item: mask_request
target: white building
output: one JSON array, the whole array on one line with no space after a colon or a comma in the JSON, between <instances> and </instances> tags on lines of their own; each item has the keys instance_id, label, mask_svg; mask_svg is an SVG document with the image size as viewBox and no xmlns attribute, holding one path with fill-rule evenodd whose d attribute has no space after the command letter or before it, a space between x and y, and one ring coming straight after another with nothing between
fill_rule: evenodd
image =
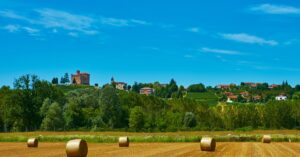
<instances>
[{"instance_id":1,"label":"white building","mask_svg":"<svg viewBox=\"0 0 300 157\"><path fill-rule=\"evenodd\" d=\"M114 82L116 86L116 89L123 90L125 90L125 88L127 84L123 82Z\"/></svg>"},{"instance_id":2,"label":"white building","mask_svg":"<svg viewBox=\"0 0 300 157\"><path fill-rule=\"evenodd\" d=\"M281 95L278 96L277 97L276 95L275 100L280 101L282 101L287 100L287 96Z\"/></svg>"},{"instance_id":3,"label":"white building","mask_svg":"<svg viewBox=\"0 0 300 157\"><path fill-rule=\"evenodd\" d=\"M228 97L226 102L229 103L233 103L234 101L229 98Z\"/></svg>"}]
</instances>

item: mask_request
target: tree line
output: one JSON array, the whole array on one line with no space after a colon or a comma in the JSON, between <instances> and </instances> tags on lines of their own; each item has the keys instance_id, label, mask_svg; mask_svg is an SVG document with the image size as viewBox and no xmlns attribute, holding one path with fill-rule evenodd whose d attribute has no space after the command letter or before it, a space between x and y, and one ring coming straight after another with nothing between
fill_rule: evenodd
<instances>
[{"instance_id":1,"label":"tree line","mask_svg":"<svg viewBox=\"0 0 300 157\"><path fill-rule=\"evenodd\" d=\"M296 100L286 101L271 101L257 104L253 103L245 104L238 103L232 104L219 103L218 105L209 105L204 102L200 102L180 96L180 87L175 87L176 82L172 81L167 85L163 87L166 92L173 99L167 99L154 95L148 96L139 94L133 91L121 91L116 89L111 85L107 85L102 88L80 88L64 93L59 87L41 79L34 75L24 75L14 81L14 88L3 86L0 90L0 131L28 131L43 130L52 131L75 130L89 130L93 131L114 130L139 131L167 131L190 130L231 130L247 128L260 129L299 129L300 123L300 101ZM191 90L203 90L202 87L191 87Z\"/></svg>"}]
</instances>

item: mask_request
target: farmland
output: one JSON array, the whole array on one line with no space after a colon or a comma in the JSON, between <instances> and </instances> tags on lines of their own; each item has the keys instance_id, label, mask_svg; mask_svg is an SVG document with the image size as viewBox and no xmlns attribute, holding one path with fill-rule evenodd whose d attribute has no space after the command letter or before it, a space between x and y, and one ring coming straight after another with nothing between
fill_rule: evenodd
<instances>
[{"instance_id":1,"label":"farmland","mask_svg":"<svg viewBox=\"0 0 300 157\"><path fill-rule=\"evenodd\" d=\"M294 157L299 156L300 152L300 145L297 143L276 143L266 144L255 142L247 142L243 143L231 142L221 142L217 143L217 147L215 152L203 152L200 150L199 143L131 143L129 148L119 148L117 144L100 144L90 143L88 144L89 148L88 157L94 157L98 156L109 157L117 157L119 156L126 157L191 157L195 156L202 157L217 157L248 156L281 157ZM38 148L27 148L25 143L0 143L0 148L1 156L10 157L20 157L18 156L27 157L37 156L40 157L66 157L65 148L65 143L40 143Z\"/></svg>"},{"instance_id":2,"label":"farmland","mask_svg":"<svg viewBox=\"0 0 300 157\"><path fill-rule=\"evenodd\" d=\"M126 132L48 132L27 132L5 133L0 133L0 148L1 156L10 157L29 157L33 156L46 157L62 157L66 156L65 150L66 142L71 139L78 138L85 139L88 143L89 150L88 155L90 157L100 156L107 157L116 157L120 156L125 157L139 157L143 156L160 157L171 157L176 156L180 157L201 156L209 157L244 156L262 156L295 157L300 155L300 130L256 130L243 132L239 131L217 131L169 132L146 133ZM215 152L204 152L200 150L200 139L204 136L211 136L215 138L217 142L217 146ZM130 140L130 144L128 148L119 148L117 142L118 136L129 136ZM26 148L26 140L31 137L35 137L39 139L39 148ZM269 134L272 135L272 144L265 144L260 142L260 137L265 134Z\"/></svg>"}]
</instances>

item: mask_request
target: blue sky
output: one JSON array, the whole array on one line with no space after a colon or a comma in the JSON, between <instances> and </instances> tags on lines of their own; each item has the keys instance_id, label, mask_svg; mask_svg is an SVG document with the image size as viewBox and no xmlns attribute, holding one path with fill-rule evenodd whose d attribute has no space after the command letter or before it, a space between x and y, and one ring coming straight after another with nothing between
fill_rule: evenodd
<instances>
[{"instance_id":1,"label":"blue sky","mask_svg":"<svg viewBox=\"0 0 300 157\"><path fill-rule=\"evenodd\" d=\"M287 80L294 85L300 83L300 65L299 60L300 54L300 2L292 0L261 0L249 1L233 0L229 2L225 0L211 0L206 2L197 0L176 1L172 0L112 0L108 1L96 0L85 1L81 0L68 1L64 0L46 0L42 1L34 0L1 0L0 5L0 85L12 85L14 79L24 74L35 74L43 79L50 80L54 77L61 77L65 72L74 73L78 69L91 74L91 82L102 84L108 83L113 75L116 81L124 81L131 84L135 81L140 82L150 82L159 81L166 84L173 77L179 84L186 85L202 82L208 85L215 85L221 83L238 83L242 81L277 83Z\"/></svg>"}]
</instances>

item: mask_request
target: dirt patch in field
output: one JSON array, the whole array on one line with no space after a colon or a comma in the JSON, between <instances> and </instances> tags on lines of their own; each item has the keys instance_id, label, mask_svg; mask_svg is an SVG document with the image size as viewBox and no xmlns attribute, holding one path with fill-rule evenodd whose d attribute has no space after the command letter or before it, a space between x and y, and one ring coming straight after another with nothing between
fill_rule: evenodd
<instances>
[{"instance_id":1,"label":"dirt patch in field","mask_svg":"<svg viewBox=\"0 0 300 157\"><path fill-rule=\"evenodd\" d=\"M256 157L260 156L265 157L296 157L300 156L300 143L275 143L267 144L255 142L246 142L242 143L234 142L228 142L224 143L218 142L215 152L201 152L199 143L130 143L130 147L126 148L119 148L118 144L100 144L90 143L88 144L89 148L88 157L157 157L216 157L239 157L244 156L251 157ZM39 148L27 148L26 143L0 143L0 156L7 157L66 157L65 148L65 143L39 143Z\"/></svg>"}]
</instances>

